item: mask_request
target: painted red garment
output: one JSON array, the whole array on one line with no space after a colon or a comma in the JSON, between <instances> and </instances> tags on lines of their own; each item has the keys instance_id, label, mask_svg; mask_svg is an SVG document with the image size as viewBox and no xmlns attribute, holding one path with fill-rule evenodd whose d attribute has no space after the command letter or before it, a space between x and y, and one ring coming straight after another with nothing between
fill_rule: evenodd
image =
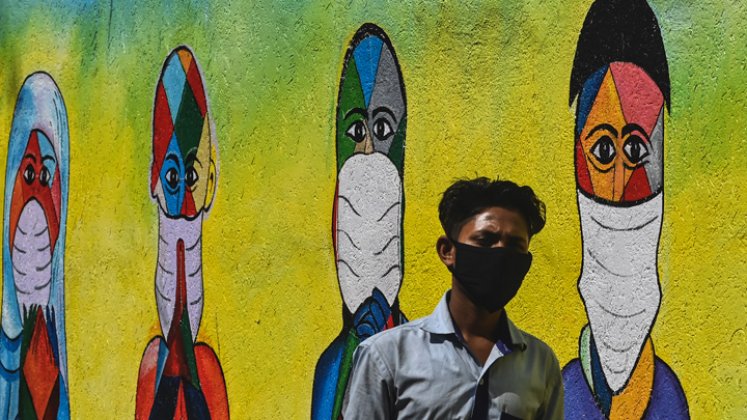
<instances>
[{"instance_id":1,"label":"painted red garment","mask_svg":"<svg viewBox=\"0 0 747 420\"><path fill-rule=\"evenodd\" d=\"M196 364L202 392L206 400L211 419L230 419L226 387L221 366L215 353L210 346L204 343L196 343L194 349ZM166 340L161 336L157 336L150 341L144 353L140 366L138 381L136 401L136 419L149 419L155 399L158 370L159 364L165 364L164 355L167 351ZM184 394L181 390L178 395L179 401L173 419L187 419L184 401Z\"/></svg>"}]
</instances>

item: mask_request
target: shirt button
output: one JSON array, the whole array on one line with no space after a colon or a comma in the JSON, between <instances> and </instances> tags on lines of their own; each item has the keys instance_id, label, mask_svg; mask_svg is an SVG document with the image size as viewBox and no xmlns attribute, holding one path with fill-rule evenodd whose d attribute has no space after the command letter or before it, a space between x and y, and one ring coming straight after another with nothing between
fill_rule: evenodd
<instances>
[{"instance_id":1,"label":"shirt button","mask_svg":"<svg viewBox=\"0 0 747 420\"><path fill-rule=\"evenodd\" d=\"M484 378L481 378L479 382L479 385L484 385Z\"/></svg>"}]
</instances>

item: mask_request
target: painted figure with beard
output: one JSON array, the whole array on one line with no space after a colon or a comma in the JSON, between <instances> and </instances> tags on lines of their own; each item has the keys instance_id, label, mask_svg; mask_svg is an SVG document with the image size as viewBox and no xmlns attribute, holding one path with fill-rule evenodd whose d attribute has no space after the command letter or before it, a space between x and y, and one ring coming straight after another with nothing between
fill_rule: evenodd
<instances>
[{"instance_id":1,"label":"painted figure with beard","mask_svg":"<svg viewBox=\"0 0 747 420\"><path fill-rule=\"evenodd\" d=\"M157 86L153 122L153 151L150 183L152 196L159 206L158 258L155 277L155 293L162 335L152 339L145 350L139 372L135 418L168 419L220 419L230 417L223 373L215 352L207 344L196 341L203 308L202 249L202 223L214 197L217 177L216 142L201 72L192 51L183 45L172 51L165 61Z\"/></svg>"},{"instance_id":2,"label":"painted figure with beard","mask_svg":"<svg viewBox=\"0 0 747 420\"><path fill-rule=\"evenodd\" d=\"M60 92L54 80L46 73L38 72L29 76L22 85L15 108L8 147L4 200L2 331L0 335L0 418L15 419L69 419L68 387L64 299L64 255L69 176L69 134L66 109Z\"/></svg>"},{"instance_id":3,"label":"painted figure with beard","mask_svg":"<svg viewBox=\"0 0 747 420\"><path fill-rule=\"evenodd\" d=\"M570 104L576 101L575 158L578 203L583 244L583 259L578 288L584 303L589 323L580 333L579 358L571 361L563 370L566 418L622 419L647 418L689 418L687 402L677 377L667 364L655 355L650 333L660 307L661 293L657 268L657 255L663 215L664 137L664 113L670 102L670 87L668 65L657 19L645 0L597 0L591 7L580 34L571 77Z\"/></svg>"},{"instance_id":4,"label":"painted figure with beard","mask_svg":"<svg viewBox=\"0 0 747 420\"><path fill-rule=\"evenodd\" d=\"M338 419L350 371L353 353L358 344L375 333L407 322L399 307L398 297L403 275L403 231L404 198L402 184L404 149L407 116L404 84L393 47L382 29L372 24L365 24L355 34L345 57L338 98L336 119L337 185L333 208L332 232L339 285L343 300L341 333L322 354L316 367L312 401L312 419Z\"/></svg>"}]
</instances>

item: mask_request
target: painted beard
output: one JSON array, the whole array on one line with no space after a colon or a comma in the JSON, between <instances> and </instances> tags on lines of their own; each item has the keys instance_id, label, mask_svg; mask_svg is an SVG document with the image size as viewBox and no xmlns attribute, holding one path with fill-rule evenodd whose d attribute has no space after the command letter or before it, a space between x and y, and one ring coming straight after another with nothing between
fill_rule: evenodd
<instances>
[{"instance_id":1,"label":"painted beard","mask_svg":"<svg viewBox=\"0 0 747 420\"><path fill-rule=\"evenodd\" d=\"M186 284L186 309L188 313L193 342L196 338L203 308L202 256L201 248L203 212L199 213L197 217L191 220L183 218L168 218L159 207L159 232L158 263L156 268L155 289L160 322L164 338L168 337L175 306L177 283L177 249L179 241L183 241L184 253L184 269Z\"/></svg>"},{"instance_id":2,"label":"painted beard","mask_svg":"<svg viewBox=\"0 0 747 420\"><path fill-rule=\"evenodd\" d=\"M389 305L393 305L400 287L402 276L401 255L402 199L402 182L397 169L386 155L379 153L367 154L355 154L346 160L338 175L338 184L336 238L336 261L339 284L343 300L349 311L354 314L358 308L373 292L375 287L384 294Z\"/></svg>"},{"instance_id":3,"label":"painted beard","mask_svg":"<svg viewBox=\"0 0 747 420\"><path fill-rule=\"evenodd\" d=\"M662 224L663 198L662 192L643 203L628 207L616 207L598 203L578 191L578 201L584 252L582 272L579 279L578 288L583 299L601 364L607 383L613 392L619 392L627 383L637 362L638 357L654 323L661 300L661 292L658 280L657 263L658 242Z\"/></svg>"},{"instance_id":4,"label":"painted beard","mask_svg":"<svg viewBox=\"0 0 747 420\"><path fill-rule=\"evenodd\" d=\"M24 206L19 217L12 247L11 256L16 293L21 312L25 313L32 305L44 306L48 304L51 290L52 268L52 254L49 230L49 226L43 209L37 200L32 199Z\"/></svg>"}]
</instances>

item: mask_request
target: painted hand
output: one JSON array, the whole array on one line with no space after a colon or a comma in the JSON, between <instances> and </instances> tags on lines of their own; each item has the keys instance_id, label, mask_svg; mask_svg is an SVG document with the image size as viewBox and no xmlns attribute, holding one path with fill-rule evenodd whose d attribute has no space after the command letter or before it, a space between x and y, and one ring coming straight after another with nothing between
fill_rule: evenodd
<instances>
[{"instance_id":1,"label":"painted hand","mask_svg":"<svg viewBox=\"0 0 747 420\"><path fill-rule=\"evenodd\" d=\"M372 295L361 304L354 317L354 327L357 335L360 340L364 340L369 337L385 329L388 321L391 315L391 309L384 295L376 288L374 288Z\"/></svg>"}]
</instances>

